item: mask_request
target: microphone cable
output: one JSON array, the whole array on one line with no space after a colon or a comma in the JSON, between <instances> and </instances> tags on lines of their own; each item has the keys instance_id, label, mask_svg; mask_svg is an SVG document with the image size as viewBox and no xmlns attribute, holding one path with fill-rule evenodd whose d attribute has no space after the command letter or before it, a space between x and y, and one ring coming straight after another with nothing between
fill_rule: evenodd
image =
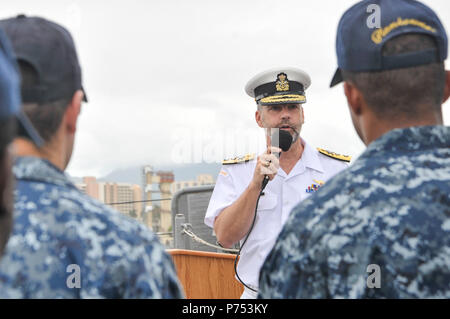
<instances>
[{"instance_id":1,"label":"microphone cable","mask_svg":"<svg viewBox=\"0 0 450 319\"><path fill-rule=\"evenodd\" d=\"M244 241L240 246L239 251L235 258L234 264L234 268L235 274L238 279L244 286L252 291L257 293L258 291L250 287L246 284L243 281L239 276L237 270L237 261L240 255L241 251L248 239L253 229L256 219L258 206L260 198L263 193L263 191L267 184L269 180L268 176L266 175L262 183L261 192L260 190L256 204L253 220L251 226L247 235Z\"/></svg>"}]
</instances>

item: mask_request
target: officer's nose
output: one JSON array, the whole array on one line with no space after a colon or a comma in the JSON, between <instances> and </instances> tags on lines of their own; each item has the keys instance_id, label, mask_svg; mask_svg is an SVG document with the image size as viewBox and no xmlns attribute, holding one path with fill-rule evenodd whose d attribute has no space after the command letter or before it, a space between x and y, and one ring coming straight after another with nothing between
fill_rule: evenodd
<instances>
[{"instance_id":1,"label":"officer's nose","mask_svg":"<svg viewBox=\"0 0 450 319\"><path fill-rule=\"evenodd\" d=\"M288 119L290 118L290 114L288 109L287 107L283 107L281 115L281 117L283 120Z\"/></svg>"}]
</instances>

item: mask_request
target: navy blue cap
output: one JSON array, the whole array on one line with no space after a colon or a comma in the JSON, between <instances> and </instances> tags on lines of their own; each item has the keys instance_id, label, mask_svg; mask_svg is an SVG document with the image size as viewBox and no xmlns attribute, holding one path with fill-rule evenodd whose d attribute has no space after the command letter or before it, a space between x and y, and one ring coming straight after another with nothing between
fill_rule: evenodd
<instances>
[{"instance_id":1,"label":"navy blue cap","mask_svg":"<svg viewBox=\"0 0 450 319\"><path fill-rule=\"evenodd\" d=\"M21 105L20 92L20 82L15 61L10 44L3 32L0 29L0 119L4 119L9 118L19 113Z\"/></svg>"},{"instance_id":2,"label":"navy blue cap","mask_svg":"<svg viewBox=\"0 0 450 319\"><path fill-rule=\"evenodd\" d=\"M38 78L38 84L31 87L26 87L22 86L22 99L24 103L45 103L67 98L72 98L74 93L78 90L82 90L84 94L84 101L87 102L87 97L82 85L81 67L80 67L74 43L70 33L63 27L55 23L39 17L28 17L22 14L14 18L0 20L0 26L5 32L12 44L17 60L26 62L29 65L36 71Z\"/></svg>"},{"instance_id":3,"label":"navy blue cap","mask_svg":"<svg viewBox=\"0 0 450 319\"><path fill-rule=\"evenodd\" d=\"M18 122L18 135L26 137L30 139L39 147L43 144L43 140L39 135L21 109L20 83L20 79L15 58L12 49L11 45L5 34L0 29L0 119L16 118Z\"/></svg>"},{"instance_id":4,"label":"navy blue cap","mask_svg":"<svg viewBox=\"0 0 450 319\"><path fill-rule=\"evenodd\" d=\"M338 27L336 41L336 49L338 64L338 68L331 82L330 87L343 81L341 69L353 72L368 72L404 68L444 61L447 57L447 37L444 27L435 12L425 5L415 0L366 0L357 3L347 10L341 18ZM383 45L389 40L397 36L412 33L417 33L429 35L434 38L438 49L412 52L390 56L382 56ZM379 9L380 23L380 28L369 28L368 20L372 14L377 14L373 9L373 5L377 5Z\"/></svg>"}]
</instances>

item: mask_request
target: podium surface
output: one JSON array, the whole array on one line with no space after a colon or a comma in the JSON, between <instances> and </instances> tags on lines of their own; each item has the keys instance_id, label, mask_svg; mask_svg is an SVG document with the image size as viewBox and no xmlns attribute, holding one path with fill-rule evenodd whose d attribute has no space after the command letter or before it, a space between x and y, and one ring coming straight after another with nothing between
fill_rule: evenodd
<instances>
[{"instance_id":1,"label":"podium surface","mask_svg":"<svg viewBox=\"0 0 450 319\"><path fill-rule=\"evenodd\" d=\"M183 286L186 298L191 299L239 299L243 291L243 286L235 279L234 268L234 263L235 255L222 253L208 252L177 249L170 249L166 251L171 255L177 271L178 277Z\"/></svg>"}]
</instances>

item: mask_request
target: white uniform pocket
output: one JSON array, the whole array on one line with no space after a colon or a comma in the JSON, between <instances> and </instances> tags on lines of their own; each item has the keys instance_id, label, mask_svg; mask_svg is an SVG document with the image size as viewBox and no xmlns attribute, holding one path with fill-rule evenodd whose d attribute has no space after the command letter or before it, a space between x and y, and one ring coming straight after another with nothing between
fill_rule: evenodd
<instances>
[{"instance_id":1,"label":"white uniform pocket","mask_svg":"<svg viewBox=\"0 0 450 319\"><path fill-rule=\"evenodd\" d=\"M274 226L278 224L278 220L280 216L276 216L278 211L276 211L278 200L278 196L270 193L266 193L265 195L261 196L258 204L256 221L249 239L259 240L266 238L272 233Z\"/></svg>"},{"instance_id":2,"label":"white uniform pocket","mask_svg":"<svg viewBox=\"0 0 450 319\"><path fill-rule=\"evenodd\" d=\"M258 205L258 211L261 211L274 210L277 204L277 196L273 194L267 193L266 193L260 197Z\"/></svg>"}]
</instances>

